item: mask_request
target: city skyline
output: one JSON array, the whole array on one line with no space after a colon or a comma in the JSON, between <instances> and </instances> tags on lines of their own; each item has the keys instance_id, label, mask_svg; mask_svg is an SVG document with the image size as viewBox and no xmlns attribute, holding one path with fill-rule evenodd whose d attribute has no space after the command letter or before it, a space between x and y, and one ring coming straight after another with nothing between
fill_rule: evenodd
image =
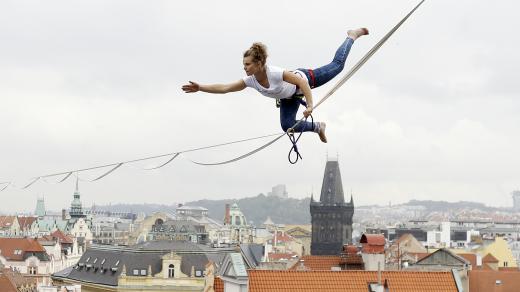
<instances>
[{"instance_id":1,"label":"city skyline","mask_svg":"<svg viewBox=\"0 0 520 292\"><path fill-rule=\"evenodd\" d=\"M4 110L0 116L3 142L0 146L0 181L16 182L0 193L3 199L0 211L9 212L33 209L37 198L44 196L50 209L58 210L70 204L74 181L72 177L59 185L56 180L40 181L25 190L19 190L35 176L111 163L279 132L278 113L272 101L250 90L222 96L201 93L186 95L179 88L190 79L206 83L231 82L243 77L242 54L254 40L268 45L269 63L289 69L305 66L314 67L327 63L349 28L367 26L371 35L359 39L352 48L344 73L418 2L405 0L390 3L335 1L317 7L308 1L295 8L289 3L267 2L261 7L249 4L159 1L152 5L139 1L71 3L61 0L43 4L7 1L0 4L0 35L5 41L0 50L0 94ZM319 190L327 157L338 154L345 190L352 190L359 205L398 203L412 200L478 201L493 206L512 206L511 192L520 188L517 168L520 158L516 153L520 146L518 86L513 76L520 59L513 50L520 42L515 30L517 3L504 0L499 8L482 1L426 1L422 7L404 24L356 75L315 112L315 119L328 122L329 144L323 144L312 134L303 135L299 145L304 160L293 166L286 162L290 144L285 138L244 161L217 167L203 167L192 164L190 159L211 162L224 160L248 152L262 143L254 142L183 155L164 168L154 171L142 171L143 167L161 164L165 159L124 166L95 183L80 182L85 205L122 202L139 203L183 202L206 198L231 198L267 193L272 186L285 183L290 197L303 198ZM287 18L286 9L313 20L305 21L298 18L290 25L279 25ZM80 173L82 180L94 179L109 169ZM315 99L320 99L332 84L314 90Z\"/></svg>"}]
</instances>

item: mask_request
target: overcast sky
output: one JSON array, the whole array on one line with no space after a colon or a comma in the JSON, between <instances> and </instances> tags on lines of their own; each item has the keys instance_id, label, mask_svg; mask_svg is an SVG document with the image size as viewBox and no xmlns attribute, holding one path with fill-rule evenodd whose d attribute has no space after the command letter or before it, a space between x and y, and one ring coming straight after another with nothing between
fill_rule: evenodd
<instances>
[{"instance_id":1,"label":"overcast sky","mask_svg":"<svg viewBox=\"0 0 520 292\"><path fill-rule=\"evenodd\" d=\"M270 64L289 69L320 66L329 63L349 28L368 27L371 35L359 39L352 48L344 73L357 61L419 1L406 0L326 1L35 1L0 1L0 136L0 182L13 181L14 185L0 193L0 212L33 211L38 197L44 197L48 209L58 210L70 206L74 189L74 178L58 184L38 182L24 191L19 188L36 176L116 162L279 132L279 113L272 100L250 89L229 95L185 94L179 88L189 80L205 83L234 82L244 76L241 53L257 40L268 45ZM286 157L291 144L285 138L254 156L226 166L204 167L190 163L189 159L212 162L228 159L251 150L266 140L186 154L158 171L144 171L139 168L161 164L165 159L124 166L105 178L94 183L80 182L83 205L117 203L174 203L202 199L238 198L269 192L274 185L285 183L290 196L300 198L319 193L327 157L339 157L344 190L353 193L356 205L398 203L412 199L457 201L472 200L495 206L511 206L511 191L520 188L520 91L516 76L520 63L517 51L520 40L517 1L431 0L425 3L351 79L315 112L315 119L327 122L328 144L322 144L314 133L305 134L299 144L304 160L295 165L289 164ZM334 81L313 91L315 100L319 99L334 85ZM91 179L104 172L100 170L80 174L81 179Z\"/></svg>"}]
</instances>

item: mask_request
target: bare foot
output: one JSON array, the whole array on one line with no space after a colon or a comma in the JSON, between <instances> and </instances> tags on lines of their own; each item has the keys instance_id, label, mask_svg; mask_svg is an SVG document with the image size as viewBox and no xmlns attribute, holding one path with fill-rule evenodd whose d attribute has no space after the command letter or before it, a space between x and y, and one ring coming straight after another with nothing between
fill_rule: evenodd
<instances>
[{"instance_id":1,"label":"bare foot","mask_svg":"<svg viewBox=\"0 0 520 292\"><path fill-rule=\"evenodd\" d=\"M357 28L359 29L349 30L348 29L347 34L351 39L355 40L361 36L370 34L367 28Z\"/></svg>"},{"instance_id":2,"label":"bare foot","mask_svg":"<svg viewBox=\"0 0 520 292\"><path fill-rule=\"evenodd\" d=\"M327 143L327 139L325 133L326 125L327 124L323 122L319 122L320 128L319 132L318 132L320 140L324 143Z\"/></svg>"}]
</instances>

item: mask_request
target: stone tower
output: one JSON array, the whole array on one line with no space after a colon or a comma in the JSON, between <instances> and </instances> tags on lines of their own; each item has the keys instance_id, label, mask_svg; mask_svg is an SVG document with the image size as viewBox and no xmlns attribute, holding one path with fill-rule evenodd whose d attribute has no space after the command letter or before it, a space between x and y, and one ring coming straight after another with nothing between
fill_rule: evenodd
<instances>
[{"instance_id":1,"label":"stone tower","mask_svg":"<svg viewBox=\"0 0 520 292\"><path fill-rule=\"evenodd\" d=\"M322 186L320 200L316 201L311 197L310 207L312 228L311 255L340 255L343 245L352 242L352 220L354 212L354 207L352 195L349 203L345 203L341 177L338 161L333 160L329 160L326 164Z\"/></svg>"}]
</instances>

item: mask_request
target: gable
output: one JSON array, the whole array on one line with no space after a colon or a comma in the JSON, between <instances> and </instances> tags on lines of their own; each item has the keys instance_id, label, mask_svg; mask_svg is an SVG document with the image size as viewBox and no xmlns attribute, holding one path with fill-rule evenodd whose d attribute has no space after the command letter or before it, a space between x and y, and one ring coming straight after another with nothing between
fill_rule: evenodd
<instances>
[{"instance_id":1,"label":"gable","mask_svg":"<svg viewBox=\"0 0 520 292\"><path fill-rule=\"evenodd\" d=\"M420 260L415 264L420 265L432 265L455 266L463 266L470 263L461 257L459 257L445 250L441 249Z\"/></svg>"}]
</instances>

